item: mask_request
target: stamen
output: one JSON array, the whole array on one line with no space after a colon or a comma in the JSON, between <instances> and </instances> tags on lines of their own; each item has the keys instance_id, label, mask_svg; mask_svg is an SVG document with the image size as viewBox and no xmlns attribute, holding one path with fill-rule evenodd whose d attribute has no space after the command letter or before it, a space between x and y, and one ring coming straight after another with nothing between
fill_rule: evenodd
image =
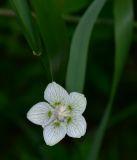
<instances>
[{"instance_id":1,"label":"stamen","mask_svg":"<svg viewBox=\"0 0 137 160\"><path fill-rule=\"evenodd\" d=\"M58 119L59 121L63 121L69 116L70 112L67 108L67 107L63 105L64 106L58 106L55 111L54 114L57 120Z\"/></svg>"}]
</instances>

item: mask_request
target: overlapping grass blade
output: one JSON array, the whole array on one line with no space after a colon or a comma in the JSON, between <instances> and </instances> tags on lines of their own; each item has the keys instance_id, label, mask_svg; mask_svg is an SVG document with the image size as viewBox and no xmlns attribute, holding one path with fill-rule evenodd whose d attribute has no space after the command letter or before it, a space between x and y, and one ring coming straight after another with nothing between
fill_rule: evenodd
<instances>
[{"instance_id":1,"label":"overlapping grass blade","mask_svg":"<svg viewBox=\"0 0 137 160\"><path fill-rule=\"evenodd\" d=\"M33 21L31 15L30 10L28 4L26 0L10 0L11 5L12 3L13 8L15 11L18 19L21 25L22 31L23 31L26 38L33 52L34 51L36 53L40 52L39 47L39 40L37 36L36 31L33 29L35 28L32 21Z\"/></svg>"},{"instance_id":2,"label":"overlapping grass blade","mask_svg":"<svg viewBox=\"0 0 137 160\"><path fill-rule=\"evenodd\" d=\"M50 64L48 57L45 53L45 47L42 46L41 43L39 32L39 28L38 30L37 25L35 22L33 17L32 17L30 9L27 1L25 0L10 0L10 1L12 5L14 10L15 10L16 14L21 26L23 32L28 42L28 43L31 48L34 55L39 56L40 61L41 61L44 68L46 72L46 76L49 81L53 80L52 79L52 76ZM40 56L41 55L43 56Z\"/></svg>"},{"instance_id":3,"label":"overlapping grass blade","mask_svg":"<svg viewBox=\"0 0 137 160\"><path fill-rule=\"evenodd\" d=\"M52 57L57 57L55 58L59 61L58 62L53 64L52 67L54 66L53 71L59 69L65 70L67 60L68 52L69 45L68 40L66 29L64 22L61 17L59 9L57 6L58 6L54 0L35 0L31 1L33 7L35 11L36 16L36 20L37 20L42 38L44 42L44 45L46 49L49 56ZM59 66L55 66L56 63ZM63 57L61 58L58 57Z\"/></svg>"},{"instance_id":4,"label":"overlapping grass blade","mask_svg":"<svg viewBox=\"0 0 137 160\"><path fill-rule=\"evenodd\" d=\"M113 101L114 101L114 98L119 81L125 65L127 59L132 37L133 17L133 4L132 0L124 0L118 1L120 0L115 0L114 3L114 8L115 28L115 44L116 48L115 53L115 59L114 76L112 86L112 90L110 96L110 97L107 108L106 108L105 112L98 129L97 130L94 141L93 141L91 153L89 157L90 160L97 160L102 141L105 131L107 127L108 121L111 113Z\"/></svg>"},{"instance_id":5,"label":"overlapping grass blade","mask_svg":"<svg viewBox=\"0 0 137 160\"><path fill-rule=\"evenodd\" d=\"M90 38L92 31L94 25L98 17L98 16L106 1L107 0L95 0L89 7L84 15L81 19L77 27L73 37L70 52L70 56L68 66L66 82L67 89L70 91L74 91L82 92L84 85L86 69L86 65L87 59L88 49Z\"/></svg>"},{"instance_id":6,"label":"overlapping grass blade","mask_svg":"<svg viewBox=\"0 0 137 160\"><path fill-rule=\"evenodd\" d=\"M64 12L75 12L83 8L89 4L90 4L91 0L74 0L76 1L72 0L65 0L64 5Z\"/></svg>"}]
</instances>

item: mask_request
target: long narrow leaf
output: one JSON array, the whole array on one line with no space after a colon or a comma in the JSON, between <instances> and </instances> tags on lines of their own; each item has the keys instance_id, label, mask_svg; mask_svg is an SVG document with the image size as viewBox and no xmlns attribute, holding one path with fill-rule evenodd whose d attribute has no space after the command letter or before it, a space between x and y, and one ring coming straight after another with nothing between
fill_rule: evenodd
<instances>
[{"instance_id":1,"label":"long narrow leaf","mask_svg":"<svg viewBox=\"0 0 137 160\"><path fill-rule=\"evenodd\" d=\"M56 69L56 70L59 68L65 69L66 64L67 60L68 50L69 46L68 45L68 39L66 30L65 25L62 19L58 8L57 9L57 5L54 0L35 0L31 1L32 5L34 8L36 15L36 17L40 30L44 43L45 49L46 47L47 52L50 57L56 57L56 58L58 61L58 63L54 63L52 66L52 67L54 66L53 70ZM58 57L62 57L63 58L58 58ZM57 64L58 66L55 65ZM62 64L61 66L59 65Z\"/></svg>"},{"instance_id":2,"label":"long narrow leaf","mask_svg":"<svg viewBox=\"0 0 137 160\"><path fill-rule=\"evenodd\" d=\"M76 1L72 0L65 0L64 11L65 12L75 12L83 8L92 2L90 1L92 0L74 0Z\"/></svg>"},{"instance_id":3,"label":"long narrow leaf","mask_svg":"<svg viewBox=\"0 0 137 160\"><path fill-rule=\"evenodd\" d=\"M110 96L110 97L107 108L106 108L105 112L98 129L97 130L94 141L93 140L91 155L90 153L89 159L96 160L97 160L99 152L101 145L102 140L105 133L110 115L111 114L112 106L117 87L120 80L120 77L123 71L125 65L129 50L131 42L132 33L133 21L133 7L132 0L115 0L114 3L114 9L115 27L115 43L116 47L115 56L114 78L113 79L112 90Z\"/></svg>"},{"instance_id":4,"label":"long narrow leaf","mask_svg":"<svg viewBox=\"0 0 137 160\"><path fill-rule=\"evenodd\" d=\"M92 31L94 25L98 17L98 16L106 1L107 0L95 0L89 7L84 15L80 21L80 22L77 27L73 37L70 52L70 56L68 66L66 83L67 89L70 91L74 90L77 91L82 92L82 91L84 87L85 76L86 68L87 57L88 49L90 38Z\"/></svg>"},{"instance_id":5,"label":"long narrow leaf","mask_svg":"<svg viewBox=\"0 0 137 160\"><path fill-rule=\"evenodd\" d=\"M28 4L26 0L10 0L11 4L12 4L13 8L15 11L17 15L19 21L21 25L22 31L23 31L26 38L32 50L36 53L40 52L39 51L39 46L38 46L39 44L38 39L36 35L36 33L34 29L34 26L33 26L31 14L29 9Z\"/></svg>"},{"instance_id":6,"label":"long narrow leaf","mask_svg":"<svg viewBox=\"0 0 137 160\"><path fill-rule=\"evenodd\" d=\"M48 57L45 53L45 46L44 48L41 44L39 33L39 29L38 31L37 25L38 24L34 23L34 18L32 17L30 9L26 0L10 0L11 4L12 4L13 8L15 11L18 19L21 25L22 30L33 52L33 54L38 56L43 66L45 71L46 71L46 76L49 81L53 80L52 79L52 75L51 71L50 64Z\"/></svg>"}]
</instances>

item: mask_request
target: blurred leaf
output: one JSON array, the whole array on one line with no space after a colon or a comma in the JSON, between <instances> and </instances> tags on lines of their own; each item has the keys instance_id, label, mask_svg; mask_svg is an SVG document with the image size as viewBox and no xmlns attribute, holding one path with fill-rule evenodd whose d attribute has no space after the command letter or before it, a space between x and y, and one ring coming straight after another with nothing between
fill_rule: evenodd
<instances>
[{"instance_id":1,"label":"blurred leaf","mask_svg":"<svg viewBox=\"0 0 137 160\"><path fill-rule=\"evenodd\" d=\"M82 91L84 87L85 76L86 68L87 56L90 38L92 31L94 25L100 12L104 5L106 1L107 0L95 0L90 6L87 10L83 17L81 19L77 27L73 37L70 52L70 56L68 65L68 69L66 83L67 89L70 91L74 90L79 92L83 92Z\"/></svg>"},{"instance_id":2,"label":"blurred leaf","mask_svg":"<svg viewBox=\"0 0 137 160\"><path fill-rule=\"evenodd\" d=\"M71 159L71 157L70 159L71 155L68 156L68 152L66 151L68 151L62 143L61 145L61 143L56 145L52 148L51 148L45 144L45 141L41 147L40 146L41 151L43 154L44 155L47 151L47 155L48 159L55 160L56 159L65 160L63 159L67 160Z\"/></svg>"},{"instance_id":3,"label":"blurred leaf","mask_svg":"<svg viewBox=\"0 0 137 160\"><path fill-rule=\"evenodd\" d=\"M65 12L75 12L83 8L89 4L92 0L65 0L64 11Z\"/></svg>"},{"instance_id":4,"label":"blurred leaf","mask_svg":"<svg viewBox=\"0 0 137 160\"><path fill-rule=\"evenodd\" d=\"M14 9L15 10L19 20L23 28L23 31L26 38L32 50L34 55L39 56L39 58L45 70L48 80L51 81L52 79L52 75L51 71L50 64L48 57L45 53L45 49L41 44L40 38L39 35L39 31L35 23L33 23L33 21L28 4L26 0L12 0L10 1ZM39 55L43 54L42 55L42 56Z\"/></svg>"},{"instance_id":5,"label":"blurred leaf","mask_svg":"<svg viewBox=\"0 0 137 160\"><path fill-rule=\"evenodd\" d=\"M5 94L8 92L0 91L0 112L4 110L6 107L4 107L10 105L10 99L9 95ZM2 89L1 88L1 90L2 90Z\"/></svg>"},{"instance_id":6,"label":"blurred leaf","mask_svg":"<svg viewBox=\"0 0 137 160\"><path fill-rule=\"evenodd\" d=\"M39 49L38 43L39 45L38 37L36 35L36 31L33 29L35 28L32 22L32 18L30 12L28 4L26 0L10 0L11 3L17 15L19 21L21 25L21 26L23 29L24 34L33 52L34 50L36 53L40 52Z\"/></svg>"},{"instance_id":7,"label":"blurred leaf","mask_svg":"<svg viewBox=\"0 0 137 160\"><path fill-rule=\"evenodd\" d=\"M119 123L120 122L124 121L125 120L130 117L136 116L137 118L137 103L133 103L133 104L127 107L115 115L111 117L113 118L110 119L109 126L109 127L113 126Z\"/></svg>"},{"instance_id":8,"label":"blurred leaf","mask_svg":"<svg viewBox=\"0 0 137 160\"><path fill-rule=\"evenodd\" d=\"M98 90L106 95L109 93L110 87L110 83L109 78L107 74L102 67L103 66L101 66L98 64L93 62L90 69L88 69L89 78L93 85Z\"/></svg>"},{"instance_id":9,"label":"blurred leaf","mask_svg":"<svg viewBox=\"0 0 137 160\"><path fill-rule=\"evenodd\" d=\"M108 100L108 105L103 116L100 124L98 129L97 130L92 146L92 150L88 159L97 160L99 152L105 131L106 130L108 121L111 113L113 101L114 101L114 98L118 84L120 80L121 75L123 71L124 67L128 54L129 49L130 47L132 35L133 21L133 7L132 0L124 0L118 1L120 0L115 0L114 7L115 28L115 43L116 47L115 54L115 63L114 76L112 86L112 88L109 101Z\"/></svg>"},{"instance_id":10,"label":"blurred leaf","mask_svg":"<svg viewBox=\"0 0 137 160\"><path fill-rule=\"evenodd\" d=\"M119 141L118 136L113 137L113 140L109 141L109 149L108 147L106 154L107 152L106 156L103 152L102 155L103 156L104 154L104 160L106 159L113 160L120 160L121 158L120 159L119 145Z\"/></svg>"},{"instance_id":11,"label":"blurred leaf","mask_svg":"<svg viewBox=\"0 0 137 160\"><path fill-rule=\"evenodd\" d=\"M115 0L114 12L115 22L115 42L116 47L115 64L115 71L114 78L115 76L115 81L118 83L119 80L124 68L125 64L127 60L128 55L128 51L129 51L132 38L132 33L134 20L133 15L133 4L132 0L128 0L124 1Z\"/></svg>"},{"instance_id":12,"label":"blurred leaf","mask_svg":"<svg viewBox=\"0 0 137 160\"><path fill-rule=\"evenodd\" d=\"M47 52L50 57L54 56L59 60L57 65L58 65L62 64L62 66L57 68L61 69L59 68L65 69L66 65L69 45L68 44L68 39L66 30L65 25L60 15L59 9L56 4L54 0L44 0L46 1L41 0L37 1L38 0L34 0L30 2L32 3L32 4L36 13L36 17L40 30L44 43L45 49L46 47ZM54 67L56 68L57 66L56 67L54 63ZM63 58L58 58L58 57L62 57ZM62 62L62 63L60 62L61 60ZM52 66L53 68L53 65Z\"/></svg>"}]
</instances>

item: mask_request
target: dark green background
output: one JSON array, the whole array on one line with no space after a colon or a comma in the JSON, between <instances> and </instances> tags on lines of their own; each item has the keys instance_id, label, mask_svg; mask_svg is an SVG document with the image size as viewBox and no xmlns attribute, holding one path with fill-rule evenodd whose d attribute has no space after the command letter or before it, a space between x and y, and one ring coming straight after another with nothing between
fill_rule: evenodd
<instances>
[{"instance_id":1,"label":"dark green background","mask_svg":"<svg viewBox=\"0 0 137 160\"><path fill-rule=\"evenodd\" d=\"M94 31L91 40L91 44L89 48L87 71L86 72L86 81L84 91L85 96L87 97L88 104L84 115L87 121L88 126L86 135L80 139L73 139L66 137L58 145L51 147L45 145L42 134L42 128L31 123L26 118L26 114L30 107L36 103L43 100L43 92L48 82L45 71L37 57L33 55L27 43L22 34L21 26L18 23L15 17L1 15L0 18L0 128L0 159L3 160L46 160L53 160L57 159L64 160L85 160L90 152L95 131L101 119L109 97L113 72L114 58L114 36L113 13L113 1L109 1L104 7L94 28ZM99 160L137 160L137 37L137 22L135 22L133 38L128 59L115 99L112 115L110 119L107 131L104 138L100 153ZM89 0L84 5L78 6L76 10L72 8L71 16L76 17L80 17L87 8L91 1ZM77 21L70 18L65 20L70 40L71 40ZM11 8L6 0L2 0L0 3L0 8ZM135 20L137 20L137 4L134 0L134 10ZM59 71L56 75L58 81L63 73ZM63 86L64 84L60 79L60 82ZM57 60L55 63L59 63ZM69 8L69 3L67 7Z\"/></svg>"}]
</instances>

